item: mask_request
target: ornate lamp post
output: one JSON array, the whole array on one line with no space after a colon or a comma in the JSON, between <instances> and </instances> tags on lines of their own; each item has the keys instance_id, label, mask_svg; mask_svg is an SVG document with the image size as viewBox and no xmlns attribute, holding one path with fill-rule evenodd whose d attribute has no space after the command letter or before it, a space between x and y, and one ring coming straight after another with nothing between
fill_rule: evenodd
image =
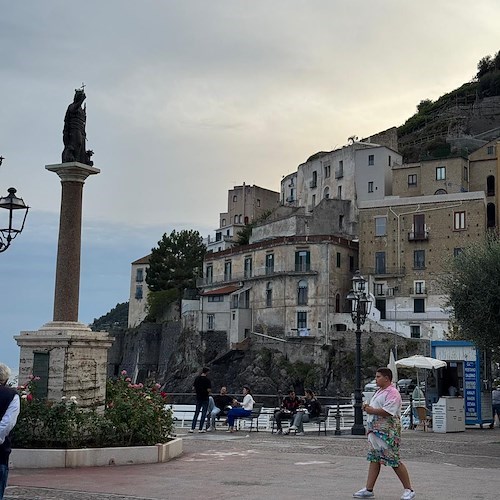
<instances>
[{"instance_id":1,"label":"ornate lamp post","mask_svg":"<svg viewBox=\"0 0 500 500\"><path fill-rule=\"evenodd\" d=\"M12 187L8 189L8 195L4 197L0 197L0 208L3 209L8 210L7 223L0 222L0 253L5 251L10 246L11 242L16 236L22 232L29 208L24 202L23 199L16 196L16 189ZM0 166L4 158L0 156Z\"/></svg>"},{"instance_id":2,"label":"ornate lamp post","mask_svg":"<svg viewBox=\"0 0 500 500\"><path fill-rule=\"evenodd\" d=\"M353 321L356 325L356 355L355 378L355 392L354 415L354 424L351 430L351 435L364 435L366 431L363 424L362 405L361 378L361 325L365 323L366 318L370 311L372 302L366 292L366 280L363 278L358 269L355 273L352 280L353 288L347 296L347 300L351 302L351 316Z\"/></svg>"}]
</instances>

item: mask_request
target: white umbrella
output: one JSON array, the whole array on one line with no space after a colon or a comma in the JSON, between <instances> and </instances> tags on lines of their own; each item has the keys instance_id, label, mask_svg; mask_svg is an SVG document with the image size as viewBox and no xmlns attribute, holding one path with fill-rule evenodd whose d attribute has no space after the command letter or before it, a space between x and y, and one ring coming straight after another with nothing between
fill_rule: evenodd
<instances>
[{"instance_id":1,"label":"white umbrella","mask_svg":"<svg viewBox=\"0 0 500 500\"><path fill-rule=\"evenodd\" d=\"M389 358L389 362L387 366L391 370L393 375L393 379L392 381L395 386L397 386L398 379L398 375L397 368L393 351L391 349Z\"/></svg>"},{"instance_id":2,"label":"white umbrella","mask_svg":"<svg viewBox=\"0 0 500 500\"><path fill-rule=\"evenodd\" d=\"M396 361L395 363L397 367L413 368L430 369L435 369L445 367L447 366L447 362L433 358L420 355L415 355L410 357L401 359Z\"/></svg>"}]
</instances>

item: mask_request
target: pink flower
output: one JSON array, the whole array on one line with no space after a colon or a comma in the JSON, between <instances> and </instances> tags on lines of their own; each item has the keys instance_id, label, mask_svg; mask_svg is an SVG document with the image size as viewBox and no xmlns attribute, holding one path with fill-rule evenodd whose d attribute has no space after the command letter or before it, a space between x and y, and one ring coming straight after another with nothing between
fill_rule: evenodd
<instances>
[{"instance_id":1,"label":"pink flower","mask_svg":"<svg viewBox=\"0 0 500 500\"><path fill-rule=\"evenodd\" d=\"M127 375L127 371L126 370L122 370L121 373L122 377L123 376Z\"/></svg>"},{"instance_id":2,"label":"pink flower","mask_svg":"<svg viewBox=\"0 0 500 500\"><path fill-rule=\"evenodd\" d=\"M29 377L30 380L33 380L35 378L33 374L30 374Z\"/></svg>"},{"instance_id":3,"label":"pink flower","mask_svg":"<svg viewBox=\"0 0 500 500\"><path fill-rule=\"evenodd\" d=\"M129 383L128 386L128 388L135 388L133 384Z\"/></svg>"},{"instance_id":4,"label":"pink flower","mask_svg":"<svg viewBox=\"0 0 500 500\"><path fill-rule=\"evenodd\" d=\"M127 382L131 382L131 378L129 377L128 377L124 380Z\"/></svg>"},{"instance_id":5,"label":"pink flower","mask_svg":"<svg viewBox=\"0 0 500 500\"><path fill-rule=\"evenodd\" d=\"M137 388L142 389L144 387L142 383L138 383L140 384L137 384Z\"/></svg>"},{"instance_id":6,"label":"pink flower","mask_svg":"<svg viewBox=\"0 0 500 500\"><path fill-rule=\"evenodd\" d=\"M40 377L39 376L35 376L33 380L36 381L40 380Z\"/></svg>"},{"instance_id":7,"label":"pink flower","mask_svg":"<svg viewBox=\"0 0 500 500\"><path fill-rule=\"evenodd\" d=\"M158 389L162 386L158 383L156 383L154 387L157 389Z\"/></svg>"}]
</instances>

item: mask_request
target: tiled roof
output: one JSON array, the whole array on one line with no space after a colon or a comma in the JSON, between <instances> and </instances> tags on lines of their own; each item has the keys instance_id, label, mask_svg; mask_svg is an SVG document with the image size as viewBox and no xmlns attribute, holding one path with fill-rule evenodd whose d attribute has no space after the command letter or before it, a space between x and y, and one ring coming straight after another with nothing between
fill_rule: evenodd
<instances>
[{"instance_id":1,"label":"tiled roof","mask_svg":"<svg viewBox=\"0 0 500 500\"><path fill-rule=\"evenodd\" d=\"M200 295L224 295L232 293L241 288L242 287L231 285L220 288L216 289L215 289L200 293Z\"/></svg>"}]
</instances>

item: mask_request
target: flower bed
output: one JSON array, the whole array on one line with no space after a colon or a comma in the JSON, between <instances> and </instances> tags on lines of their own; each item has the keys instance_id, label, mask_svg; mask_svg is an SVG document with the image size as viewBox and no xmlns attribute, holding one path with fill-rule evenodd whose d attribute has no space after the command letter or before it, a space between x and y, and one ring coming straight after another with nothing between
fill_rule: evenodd
<instances>
[{"instance_id":1,"label":"flower bed","mask_svg":"<svg viewBox=\"0 0 500 500\"><path fill-rule=\"evenodd\" d=\"M20 416L12 434L13 448L44 449L61 449L148 446L154 446L158 443L166 443L170 438L173 427L172 412L165 405L167 395L160 391L159 384L133 384L124 370L120 377L108 381L106 401L104 410L95 408L80 408L75 397L56 402L39 399L34 396L37 381L34 377L24 386L18 388L22 391Z\"/></svg>"}]
</instances>

